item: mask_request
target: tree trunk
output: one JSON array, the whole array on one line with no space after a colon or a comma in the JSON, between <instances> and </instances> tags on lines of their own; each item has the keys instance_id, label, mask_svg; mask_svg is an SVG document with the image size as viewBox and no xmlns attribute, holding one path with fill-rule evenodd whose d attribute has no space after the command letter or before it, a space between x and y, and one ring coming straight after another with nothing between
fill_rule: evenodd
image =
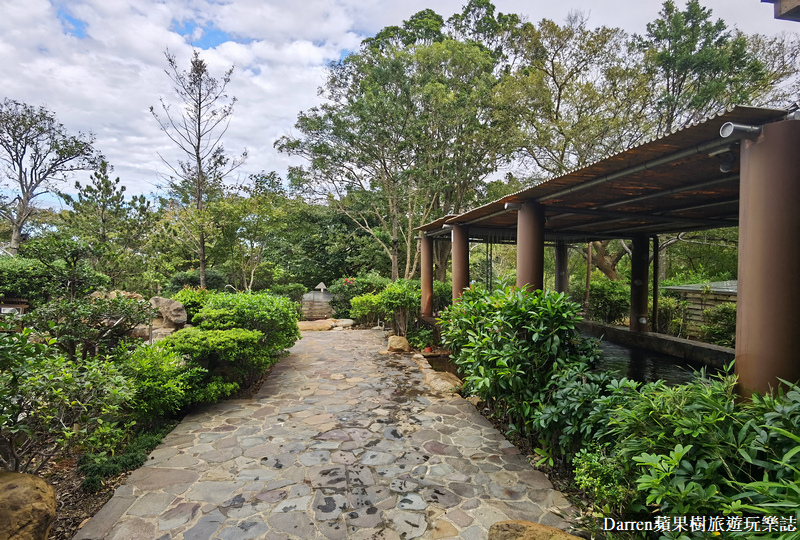
<instances>
[{"instance_id":1,"label":"tree trunk","mask_svg":"<svg viewBox=\"0 0 800 540\"><path fill-rule=\"evenodd\" d=\"M14 222L11 223L12 227L11 238L10 243L7 249L8 253L13 256L17 256L21 243L21 226Z\"/></svg>"},{"instance_id":2,"label":"tree trunk","mask_svg":"<svg viewBox=\"0 0 800 540\"><path fill-rule=\"evenodd\" d=\"M199 242L199 268L200 288L207 288L206 273L206 252L205 233L201 230L198 238Z\"/></svg>"},{"instance_id":3,"label":"tree trunk","mask_svg":"<svg viewBox=\"0 0 800 540\"><path fill-rule=\"evenodd\" d=\"M441 282L446 282L447 264L451 251L451 242L438 242L434 241L433 259L434 265L434 279Z\"/></svg>"}]
</instances>

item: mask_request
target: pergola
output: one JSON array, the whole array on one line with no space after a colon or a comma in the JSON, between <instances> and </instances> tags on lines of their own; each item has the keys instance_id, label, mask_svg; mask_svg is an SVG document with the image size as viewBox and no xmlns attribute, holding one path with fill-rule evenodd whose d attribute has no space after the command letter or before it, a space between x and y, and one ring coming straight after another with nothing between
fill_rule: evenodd
<instances>
[{"instance_id":1,"label":"pergola","mask_svg":"<svg viewBox=\"0 0 800 540\"><path fill-rule=\"evenodd\" d=\"M447 216L421 227L422 315L432 316L432 241L452 241L452 272L454 300L469 284L469 242L517 242L517 287L543 288L543 264L545 240L556 243L556 289L566 291L567 243L609 239L630 239L632 244L630 331L648 331L649 240L657 246L659 234L739 226L739 292L737 308L736 368L744 392L763 391L778 384L778 379L800 381L800 282L800 120L800 115L781 110L737 106L702 122L459 215Z\"/></svg>"}]
</instances>

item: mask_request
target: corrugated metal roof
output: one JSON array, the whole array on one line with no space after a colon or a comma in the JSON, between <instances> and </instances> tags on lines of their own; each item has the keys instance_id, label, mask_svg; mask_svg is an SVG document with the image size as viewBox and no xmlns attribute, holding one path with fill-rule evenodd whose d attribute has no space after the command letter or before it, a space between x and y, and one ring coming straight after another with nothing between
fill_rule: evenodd
<instances>
[{"instance_id":1,"label":"corrugated metal roof","mask_svg":"<svg viewBox=\"0 0 800 540\"><path fill-rule=\"evenodd\" d=\"M783 110L736 106L708 117L702 121L668 135L654 139L630 149L456 216L441 218L420 228L429 234L447 224L457 224L484 229L516 229L516 215L511 211L505 211L506 203L516 204L533 201L544 205L546 214L546 233L550 238L587 239L618 238L733 226L738 225L739 170L737 158L731 171L720 171L721 154L733 151L738 155L739 142L719 136L720 127L727 122L760 125L785 118L787 111ZM482 236L469 233L474 239Z\"/></svg>"}]
</instances>

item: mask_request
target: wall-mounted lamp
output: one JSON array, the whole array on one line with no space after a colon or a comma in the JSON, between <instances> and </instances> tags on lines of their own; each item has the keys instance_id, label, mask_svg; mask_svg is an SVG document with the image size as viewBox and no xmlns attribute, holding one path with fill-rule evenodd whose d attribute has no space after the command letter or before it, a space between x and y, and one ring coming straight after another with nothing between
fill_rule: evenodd
<instances>
[{"instance_id":1,"label":"wall-mounted lamp","mask_svg":"<svg viewBox=\"0 0 800 540\"><path fill-rule=\"evenodd\" d=\"M743 138L748 139L754 139L758 137L762 130L762 126L754 126L730 122L726 122L720 129L720 136L724 138L729 138L734 137L739 139Z\"/></svg>"},{"instance_id":2,"label":"wall-mounted lamp","mask_svg":"<svg viewBox=\"0 0 800 540\"><path fill-rule=\"evenodd\" d=\"M736 164L737 154L732 149L722 155L720 164L719 168L722 173L728 173L732 171Z\"/></svg>"},{"instance_id":3,"label":"wall-mounted lamp","mask_svg":"<svg viewBox=\"0 0 800 540\"><path fill-rule=\"evenodd\" d=\"M521 208L521 204L519 203L514 203L508 202L504 204L504 209L506 212L517 211Z\"/></svg>"}]
</instances>

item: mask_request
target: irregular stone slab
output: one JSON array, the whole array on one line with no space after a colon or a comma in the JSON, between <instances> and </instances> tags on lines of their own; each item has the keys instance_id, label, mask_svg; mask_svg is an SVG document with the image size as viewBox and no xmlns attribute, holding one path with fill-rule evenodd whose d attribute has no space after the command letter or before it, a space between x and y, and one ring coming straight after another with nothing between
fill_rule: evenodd
<instances>
[{"instance_id":1,"label":"irregular stone slab","mask_svg":"<svg viewBox=\"0 0 800 540\"><path fill-rule=\"evenodd\" d=\"M221 540L250 540L260 538L270 529L259 516L254 518L242 521L233 527L226 527L216 536Z\"/></svg>"},{"instance_id":2,"label":"irregular stone slab","mask_svg":"<svg viewBox=\"0 0 800 540\"><path fill-rule=\"evenodd\" d=\"M426 509L428 505L418 493L406 493L398 498L397 509L404 510L421 511Z\"/></svg>"},{"instance_id":3,"label":"irregular stone slab","mask_svg":"<svg viewBox=\"0 0 800 540\"><path fill-rule=\"evenodd\" d=\"M199 473L189 470L153 467L151 468L141 468L136 470L128 477L127 484L144 491L154 491L170 487L188 485L195 482L199 479Z\"/></svg>"},{"instance_id":4,"label":"irregular stone slab","mask_svg":"<svg viewBox=\"0 0 800 540\"><path fill-rule=\"evenodd\" d=\"M423 497L430 503L438 505L446 508L450 508L458 505L463 499L449 490L442 488L434 488L430 489L426 489L423 493Z\"/></svg>"},{"instance_id":5,"label":"irregular stone slab","mask_svg":"<svg viewBox=\"0 0 800 540\"><path fill-rule=\"evenodd\" d=\"M179 527L187 523L192 520L200 509L201 504L184 502L168 510L159 516L158 523L159 530L164 531Z\"/></svg>"},{"instance_id":6,"label":"irregular stone slab","mask_svg":"<svg viewBox=\"0 0 800 540\"><path fill-rule=\"evenodd\" d=\"M156 538L157 536L155 525L141 518L134 518L121 522L114 526L106 540L125 540L143 538ZM15 536L20 539L25 537Z\"/></svg>"},{"instance_id":7,"label":"irregular stone slab","mask_svg":"<svg viewBox=\"0 0 800 540\"><path fill-rule=\"evenodd\" d=\"M313 488L345 489L347 485L347 478L345 466L337 465L328 466L320 465L307 468L307 478Z\"/></svg>"},{"instance_id":8,"label":"irregular stone slab","mask_svg":"<svg viewBox=\"0 0 800 540\"><path fill-rule=\"evenodd\" d=\"M319 521L334 520L338 519L342 512L349 507L348 499L344 496L339 494L335 494L326 495L321 490L317 490L312 503L312 510L314 514L314 518Z\"/></svg>"},{"instance_id":9,"label":"irregular stone slab","mask_svg":"<svg viewBox=\"0 0 800 540\"><path fill-rule=\"evenodd\" d=\"M355 511L349 512L346 515L347 522L349 526L365 528L373 528L382 523L381 512L376 506L368 506Z\"/></svg>"},{"instance_id":10,"label":"irregular stone slab","mask_svg":"<svg viewBox=\"0 0 800 540\"><path fill-rule=\"evenodd\" d=\"M492 525L489 530L488 540L574 540L576 537L558 529L544 525L527 521L516 520L498 522Z\"/></svg>"},{"instance_id":11,"label":"irregular stone slab","mask_svg":"<svg viewBox=\"0 0 800 540\"><path fill-rule=\"evenodd\" d=\"M427 528L427 521L424 514L410 512L406 511L399 510L389 513L388 519L392 522L393 529L403 538L406 539L416 538L422 536L425 532Z\"/></svg>"},{"instance_id":12,"label":"irregular stone slab","mask_svg":"<svg viewBox=\"0 0 800 540\"><path fill-rule=\"evenodd\" d=\"M300 538L307 539L311 539L315 538L316 530L312 520L303 512L290 512L286 513L280 513L272 514L268 519L268 525L277 532L287 533Z\"/></svg>"},{"instance_id":13,"label":"irregular stone slab","mask_svg":"<svg viewBox=\"0 0 800 540\"><path fill-rule=\"evenodd\" d=\"M214 510L199 519L197 523L183 534L184 540L209 540L220 529L226 518L219 510Z\"/></svg>"},{"instance_id":14,"label":"irregular stone slab","mask_svg":"<svg viewBox=\"0 0 800 540\"><path fill-rule=\"evenodd\" d=\"M195 484L187 493L186 498L190 500L208 502L217 504L221 504L232 496L234 492L242 487L245 483L233 481L206 481Z\"/></svg>"}]
</instances>

